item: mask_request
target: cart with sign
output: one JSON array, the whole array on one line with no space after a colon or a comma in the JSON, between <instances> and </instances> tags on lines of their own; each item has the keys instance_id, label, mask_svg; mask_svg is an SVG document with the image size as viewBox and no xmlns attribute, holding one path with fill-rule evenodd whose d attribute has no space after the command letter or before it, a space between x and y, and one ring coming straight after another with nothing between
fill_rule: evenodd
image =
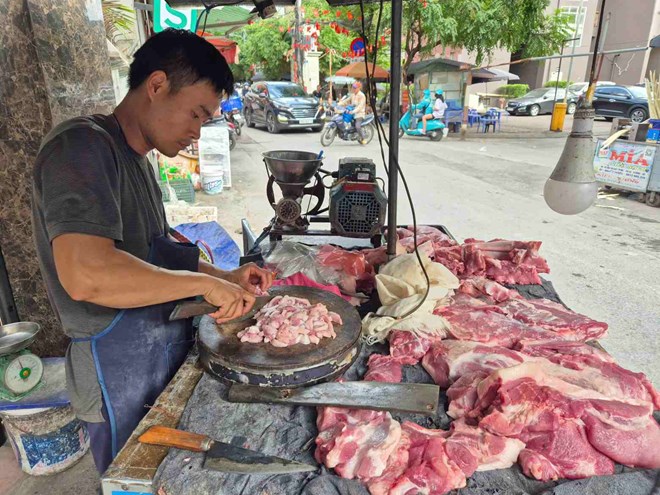
<instances>
[{"instance_id":1,"label":"cart with sign","mask_svg":"<svg viewBox=\"0 0 660 495\"><path fill-rule=\"evenodd\" d=\"M599 140L594 158L594 167L596 178L600 183L611 188L641 193L644 195L644 200L649 206L660 207L660 153L659 146L654 143L617 140L608 146L602 147L603 140Z\"/></svg>"}]
</instances>

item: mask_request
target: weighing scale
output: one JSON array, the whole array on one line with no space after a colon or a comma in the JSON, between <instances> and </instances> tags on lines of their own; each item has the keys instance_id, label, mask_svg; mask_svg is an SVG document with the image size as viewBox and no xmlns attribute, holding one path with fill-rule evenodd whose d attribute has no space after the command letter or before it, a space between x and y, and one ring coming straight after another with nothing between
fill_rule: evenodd
<instances>
[{"instance_id":1,"label":"weighing scale","mask_svg":"<svg viewBox=\"0 0 660 495\"><path fill-rule=\"evenodd\" d=\"M40 329L39 324L28 322L19 322L0 326L0 399L12 402L20 400L40 386L43 375L43 364L41 359L26 349L35 339Z\"/></svg>"}]
</instances>

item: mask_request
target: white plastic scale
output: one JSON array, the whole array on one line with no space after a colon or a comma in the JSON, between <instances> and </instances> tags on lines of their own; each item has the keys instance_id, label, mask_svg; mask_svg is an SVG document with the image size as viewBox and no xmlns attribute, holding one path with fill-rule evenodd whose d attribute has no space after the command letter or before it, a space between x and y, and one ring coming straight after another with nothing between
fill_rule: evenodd
<instances>
[{"instance_id":1,"label":"white plastic scale","mask_svg":"<svg viewBox=\"0 0 660 495\"><path fill-rule=\"evenodd\" d=\"M39 324L28 322L20 322L0 326L0 400L17 401L33 391L40 385L44 368L41 359L26 349L34 340L40 329Z\"/></svg>"}]
</instances>

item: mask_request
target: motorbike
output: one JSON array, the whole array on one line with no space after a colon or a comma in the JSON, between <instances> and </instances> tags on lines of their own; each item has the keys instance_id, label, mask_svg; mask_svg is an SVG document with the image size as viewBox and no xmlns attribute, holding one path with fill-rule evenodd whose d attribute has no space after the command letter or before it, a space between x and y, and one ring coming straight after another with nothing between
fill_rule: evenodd
<instances>
[{"instance_id":1,"label":"motorbike","mask_svg":"<svg viewBox=\"0 0 660 495\"><path fill-rule=\"evenodd\" d=\"M337 136L343 140L348 141L358 141L359 137L354 124L354 116L350 113L353 109L352 105L344 108L340 106L333 105L334 114L326 124L320 138L322 146L330 146ZM374 114L367 114L362 122L362 132L367 145L373 138L375 133L374 122Z\"/></svg>"},{"instance_id":2,"label":"motorbike","mask_svg":"<svg viewBox=\"0 0 660 495\"><path fill-rule=\"evenodd\" d=\"M222 114L226 121L234 125L236 135L240 136L242 127L245 123L242 113L243 106L242 99L236 91L230 98L221 102L221 106Z\"/></svg>"},{"instance_id":3,"label":"motorbike","mask_svg":"<svg viewBox=\"0 0 660 495\"><path fill-rule=\"evenodd\" d=\"M235 124L229 121L227 121L229 137L229 147L230 151L234 149L236 145L237 139L236 140L237 131L236 133L237 128Z\"/></svg>"},{"instance_id":4,"label":"motorbike","mask_svg":"<svg viewBox=\"0 0 660 495\"><path fill-rule=\"evenodd\" d=\"M242 127L246 124L244 118L239 109L234 109L229 112L224 112L223 114L227 122L234 125L236 135L240 136L242 131Z\"/></svg>"},{"instance_id":5,"label":"motorbike","mask_svg":"<svg viewBox=\"0 0 660 495\"><path fill-rule=\"evenodd\" d=\"M401 118L399 122L399 137L403 137L403 135L416 136L425 136L434 141L440 141L446 135L447 131L445 124L439 119L428 120L426 134L422 134L423 123L421 117L416 117L414 113L420 109L414 105L410 105L406 113ZM428 115L433 113L433 105L428 103L423 110L423 115Z\"/></svg>"}]
</instances>

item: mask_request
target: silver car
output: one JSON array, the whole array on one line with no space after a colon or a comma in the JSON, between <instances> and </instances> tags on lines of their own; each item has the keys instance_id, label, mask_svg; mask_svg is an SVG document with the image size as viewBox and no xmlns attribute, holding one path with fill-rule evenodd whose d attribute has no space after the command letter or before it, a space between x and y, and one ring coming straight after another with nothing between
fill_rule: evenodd
<instances>
[{"instance_id":1,"label":"silver car","mask_svg":"<svg viewBox=\"0 0 660 495\"><path fill-rule=\"evenodd\" d=\"M566 90L562 88L539 88L529 92L522 97L510 100L507 105L507 111L512 115L525 115L536 116L542 114L552 113L555 102L563 102ZM575 94L569 91L567 99L567 113L572 114L576 111L578 98Z\"/></svg>"}]
</instances>

